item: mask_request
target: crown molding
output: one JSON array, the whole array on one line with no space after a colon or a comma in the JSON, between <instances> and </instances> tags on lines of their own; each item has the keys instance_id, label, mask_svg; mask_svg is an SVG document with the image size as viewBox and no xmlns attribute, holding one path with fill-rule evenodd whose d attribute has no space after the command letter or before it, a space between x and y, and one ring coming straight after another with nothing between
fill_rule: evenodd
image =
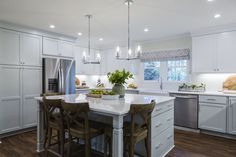
<instances>
[{"instance_id":1,"label":"crown molding","mask_svg":"<svg viewBox=\"0 0 236 157\"><path fill-rule=\"evenodd\" d=\"M15 31L22 33L32 34L33 35L37 35L41 36L46 37L57 39L58 39L71 42L75 42L76 38L74 37L68 36L58 33L48 31L37 29L30 27L24 26L17 24L12 23L4 21L0 21L0 28L8 30Z\"/></svg>"},{"instance_id":2,"label":"crown molding","mask_svg":"<svg viewBox=\"0 0 236 157\"><path fill-rule=\"evenodd\" d=\"M232 23L234 24L222 25L212 27L204 28L192 31L191 34L192 37L197 36L207 35L221 33L225 32L229 32L236 31L236 23Z\"/></svg>"}]
</instances>

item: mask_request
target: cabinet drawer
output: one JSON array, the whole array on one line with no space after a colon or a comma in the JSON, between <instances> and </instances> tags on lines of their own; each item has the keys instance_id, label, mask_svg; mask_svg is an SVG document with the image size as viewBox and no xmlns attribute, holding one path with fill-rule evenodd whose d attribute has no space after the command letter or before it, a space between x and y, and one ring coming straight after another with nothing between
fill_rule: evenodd
<instances>
[{"instance_id":1,"label":"cabinet drawer","mask_svg":"<svg viewBox=\"0 0 236 157\"><path fill-rule=\"evenodd\" d=\"M153 111L152 113L152 117L153 117L169 110L173 109L174 107L174 101L170 101L160 104L156 105L156 106Z\"/></svg>"},{"instance_id":2,"label":"cabinet drawer","mask_svg":"<svg viewBox=\"0 0 236 157\"><path fill-rule=\"evenodd\" d=\"M173 148L174 142L174 131L173 127L171 127L164 132L158 136L152 139L151 142L151 156L154 157L160 157L164 155L172 146Z\"/></svg>"},{"instance_id":3,"label":"cabinet drawer","mask_svg":"<svg viewBox=\"0 0 236 157\"><path fill-rule=\"evenodd\" d=\"M199 98L199 102L215 103L222 104L226 104L227 102L227 98L226 97L218 96L208 96L200 95Z\"/></svg>"},{"instance_id":4,"label":"cabinet drawer","mask_svg":"<svg viewBox=\"0 0 236 157\"><path fill-rule=\"evenodd\" d=\"M159 135L165 130L171 126L175 125L174 124L174 110L172 109L168 111L161 114L157 116L152 118L152 123L151 136L152 138L158 135Z\"/></svg>"}]
</instances>

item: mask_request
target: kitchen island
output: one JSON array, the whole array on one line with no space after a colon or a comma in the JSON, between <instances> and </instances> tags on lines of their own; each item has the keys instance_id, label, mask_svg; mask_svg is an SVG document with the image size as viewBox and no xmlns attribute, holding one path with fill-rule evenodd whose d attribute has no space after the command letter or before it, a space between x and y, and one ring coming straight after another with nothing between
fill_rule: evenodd
<instances>
[{"instance_id":1,"label":"kitchen island","mask_svg":"<svg viewBox=\"0 0 236 157\"><path fill-rule=\"evenodd\" d=\"M149 95L128 94L127 93L123 99L115 100L104 100L97 98L89 98L82 94L72 94L74 95L51 96L46 98L55 99L62 99L68 102L73 103L88 102L91 112L101 115L108 116L112 118L113 126L113 157L123 157L123 119L128 113L130 109L130 104L143 104L150 103L152 99L156 101L156 105L152 114L151 125L151 133L149 141L151 146L151 157L161 157L167 154L174 146L174 125L173 121L174 117L174 98L172 97L155 96ZM38 97L34 98L38 101L38 110L37 133L37 151L39 152L43 151L44 136L43 125L44 127L43 114L42 97ZM142 149L139 153L143 154Z\"/></svg>"}]
</instances>

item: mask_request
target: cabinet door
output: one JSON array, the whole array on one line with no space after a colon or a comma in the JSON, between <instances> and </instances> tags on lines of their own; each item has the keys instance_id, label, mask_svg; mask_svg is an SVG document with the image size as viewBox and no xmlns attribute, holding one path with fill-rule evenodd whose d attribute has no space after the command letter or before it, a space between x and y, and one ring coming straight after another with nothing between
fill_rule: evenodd
<instances>
[{"instance_id":1,"label":"cabinet door","mask_svg":"<svg viewBox=\"0 0 236 157\"><path fill-rule=\"evenodd\" d=\"M79 74L77 75L81 74L85 74L84 64L82 62L83 52L83 48L78 46L74 46L74 51L76 66L76 74Z\"/></svg>"},{"instance_id":2,"label":"cabinet door","mask_svg":"<svg viewBox=\"0 0 236 157\"><path fill-rule=\"evenodd\" d=\"M23 123L23 128L32 127L32 126L36 126L37 122L37 102L34 98L34 97L39 96L42 90L41 89L41 78L42 70L39 68L24 68L22 71L22 86L23 92L22 90L23 96L23 101L22 110L23 112L22 117Z\"/></svg>"},{"instance_id":3,"label":"cabinet door","mask_svg":"<svg viewBox=\"0 0 236 157\"><path fill-rule=\"evenodd\" d=\"M8 64L17 65L19 64L20 46L20 37L19 33L11 31L0 29L0 64Z\"/></svg>"},{"instance_id":4,"label":"cabinet door","mask_svg":"<svg viewBox=\"0 0 236 157\"><path fill-rule=\"evenodd\" d=\"M236 99L232 99L231 101L230 99L229 114L229 133L232 134L236 135Z\"/></svg>"},{"instance_id":5,"label":"cabinet door","mask_svg":"<svg viewBox=\"0 0 236 157\"><path fill-rule=\"evenodd\" d=\"M199 128L203 129L208 130L219 132L226 133L226 104L218 104L204 103L200 103L199 106Z\"/></svg>"},{"instance_id":6,"label":"cabinet door","mask_svg":"<svg viewBox=\"0 0 236 157\"><path fill-rule=\"evenodd\" d=\"M58 40L50 38L48 38L44 37L43 40L43 54L46 55L52 55L57 56L59 55L58 48L59 44Z\"/></svg>"},{"instance_id":7,"label":"cabinet door","mask_svg":"<svg viewBox=\"0 0 236 157\"><path fill-rule=\"evenodd\" d=\"M21 128L21 99L20 88L21 90L20 81L20 68L11 66L0 66L0 74L1 72L0 79L0 129L0 133L6 133L8 132L17 130Z\"/></svg>"},{"instance_id":8,"label":"cabinet door","mask_svg":"<svg viewBox=\"0 0 236 157\"><path fill-rule=\"evenodd\" d=\"M205 36L193 37L193 42L192 40L193 45L192 58L192 71L195 72L216 72L217 70L217 65L216 61L217 55L217 35L209 35Z\"/></svg>"},{"instance_id":9,"label":"cabinet door","mask_svg":"<svg viewBox=\"0 0 236 157\"><path fill-rule=\"evenodd\" d=\"M217 46L218 50L218 58L217 63L218 61L218 68L220 72L236 72L236 65L232 63L235 63L236 53L236 32L225 32L227 33L222 33L218 35L218 42Z\"/></svg>"},{"instance_id":10,"label":"cabinet door","mask_svg":"<svg viewBox=\"0 0 236 157\"><path fill-rule=\"evenodd\" d=\"M64 41L60 41L59 44L59 54L60 54L65 57L74 57L73 44L73 43L66 42Z\"/></svg>"},{"instance_id":11,"label":"cabinet door","mask_svg":"<svg viewBox=\"0 0 236 157\"><path fill-rule=\"evenodd\" d=\"M21 34L21 59L20 59L22 64L24 65L37 66L41 66L42 62L41 64L42 45L42 37L34 35L25 34Z\"/></svg>"}]
</instances>

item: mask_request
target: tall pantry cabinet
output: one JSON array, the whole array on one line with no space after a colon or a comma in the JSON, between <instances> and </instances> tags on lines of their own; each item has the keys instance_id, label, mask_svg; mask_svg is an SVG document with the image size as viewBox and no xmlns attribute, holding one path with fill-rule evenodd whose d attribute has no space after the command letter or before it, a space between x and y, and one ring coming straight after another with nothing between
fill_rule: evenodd
<instances>
[{"instance_id":1,"label":"tall pantry cabinet","mask_svg":"<svg viewBox=\"0 0 236 157\"><path fill-rule=\"evenodd\" d=\"M15 31L11 31L3 29L0 29L0 134L6 133L29 127L36 126L37 116L37 104L33 97L40 95L41 89L41 78L42 68L41 64L42 46L42 37L35 35L22 33Z\"/></svg>"}]
</instances>

